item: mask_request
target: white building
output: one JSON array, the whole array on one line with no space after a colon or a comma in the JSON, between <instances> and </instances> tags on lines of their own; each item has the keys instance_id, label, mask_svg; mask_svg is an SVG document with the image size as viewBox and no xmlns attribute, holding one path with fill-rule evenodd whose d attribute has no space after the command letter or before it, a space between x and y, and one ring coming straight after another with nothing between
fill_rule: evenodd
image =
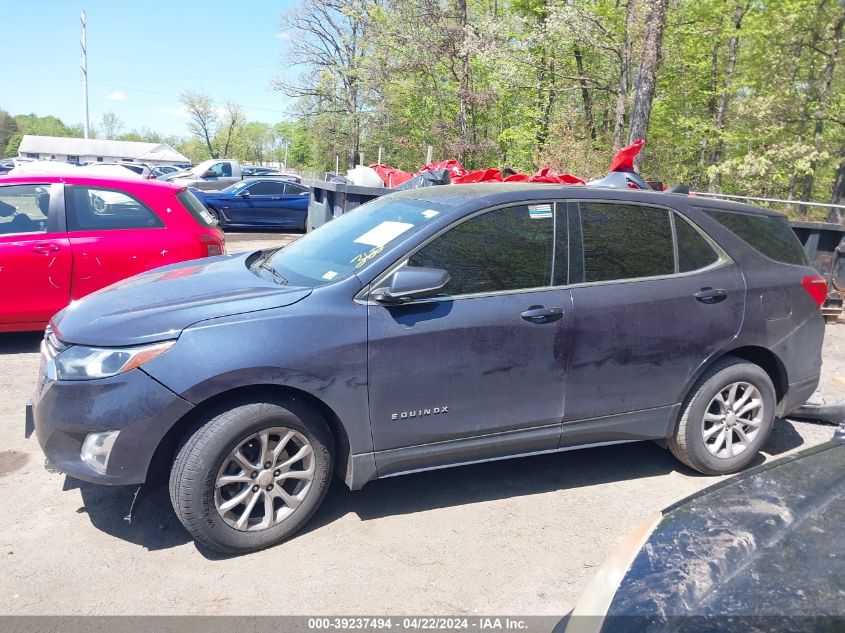
<instances>
[{"instance_id":1,"label":"white building","mask_svg":"<svg viewBox=\"0 0 845 633\"><path fill-rule=\"evenodd\" d=\"M97 162L101 163L134 162L152 165L164 165L191 164L190 160L170 146L164 143L152 143L127 141L24 135L19 147L19 157L41 160L51 160L78 163Z\"/></svg>"}]
</instances>

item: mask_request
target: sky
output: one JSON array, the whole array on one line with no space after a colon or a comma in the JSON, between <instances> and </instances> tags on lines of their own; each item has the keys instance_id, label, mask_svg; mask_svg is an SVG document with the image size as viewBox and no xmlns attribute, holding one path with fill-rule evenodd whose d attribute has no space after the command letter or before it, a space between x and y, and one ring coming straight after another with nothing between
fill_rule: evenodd
<instances>
[{"instance_id":1,"label":"sky","mask_svg":"<svg viewBox=\"0 0 845 633\"><path fill-rule=\"evenodd\" d=\"M121 0L84 0L80 3L66 0L0 0L2 15L0 30L4 61L0 66L0 108L14 114L56 115L67 124L81 124L83 119L80 34L80 10L86 11L90 123L95 127L105 112L112 111L124 122L124 132L145 127L164 134L188 135L187 118L179 102L180 92L191 90L209 94L221 104L230 97L242 105L249 120L274 123L284 119L290 103L281 93L270 89L271 81L283 73L282 57L291 33L283 31L279 20L283 11L295 5L298 0L214 0L171 2L145 2Z\"/></svg>"}]
</instances>

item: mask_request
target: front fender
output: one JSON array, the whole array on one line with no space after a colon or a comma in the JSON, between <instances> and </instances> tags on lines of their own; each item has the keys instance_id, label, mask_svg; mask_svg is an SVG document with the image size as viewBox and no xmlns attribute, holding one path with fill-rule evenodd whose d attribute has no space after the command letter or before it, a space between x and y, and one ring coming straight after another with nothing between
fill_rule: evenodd
<instances>
[{"instance_id":1,"label":"front fender","mask_svg":"<svg viewBox=\"0 0 845 633\"><path fill-rule=\"evenodd\" d=\"M346 431L351 453L366 453L372 451L367 392L366 349L366 307L353 302L321 301L313 296L307 300L288 306L204 321L184 330L173 348L145 365L143 369L152 377L190 403L196 405L228 391L245 387L270 385L297 389L311 396L335 413Z\"/></svg>"}]
</instances>

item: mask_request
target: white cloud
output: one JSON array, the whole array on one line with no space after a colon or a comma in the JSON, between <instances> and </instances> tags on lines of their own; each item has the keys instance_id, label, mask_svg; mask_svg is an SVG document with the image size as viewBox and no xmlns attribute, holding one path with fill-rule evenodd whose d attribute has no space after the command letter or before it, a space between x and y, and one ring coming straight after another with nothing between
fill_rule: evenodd
<instances>
[{"instance_id":1,"label":"white cloud","mask_svg":"<svg viewBox=\"0 0 845 633\"><path fill-rule=\"evenodd\" d=\"M292 40L295 36L294 30L287 30L278 33L274 36L276 39L281 40L287 41Z\"/></svg>"},{"instance_id":2,"label":"white cloud","mask_svg":"<svg viewBox=\"0 0 845 633\"><path fill-rule=\"evenodd\" d=\"M115 91L107 96L107 100L118 101L124 101L129 99L126 94L120 91Z\"/></svg>"}]
</instances>

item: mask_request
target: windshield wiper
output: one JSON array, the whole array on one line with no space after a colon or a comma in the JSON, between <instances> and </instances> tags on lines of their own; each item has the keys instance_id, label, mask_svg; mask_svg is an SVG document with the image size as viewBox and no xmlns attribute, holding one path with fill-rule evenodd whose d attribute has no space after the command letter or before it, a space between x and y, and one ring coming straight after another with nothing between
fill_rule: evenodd
<instances>
[{"instance_id":1,"label":"windshield wiper","mask_svg":"<svg viewBox=\"0 0 845 633\"><path fill-rule=\"evenodd\" d=\"M266 258L259 263L257 267L260 269L265 270L271 273L275 282L280 285L284 285L288 284L288 280L271 265L267 262Z\"/></svg>"}]
</instances>

